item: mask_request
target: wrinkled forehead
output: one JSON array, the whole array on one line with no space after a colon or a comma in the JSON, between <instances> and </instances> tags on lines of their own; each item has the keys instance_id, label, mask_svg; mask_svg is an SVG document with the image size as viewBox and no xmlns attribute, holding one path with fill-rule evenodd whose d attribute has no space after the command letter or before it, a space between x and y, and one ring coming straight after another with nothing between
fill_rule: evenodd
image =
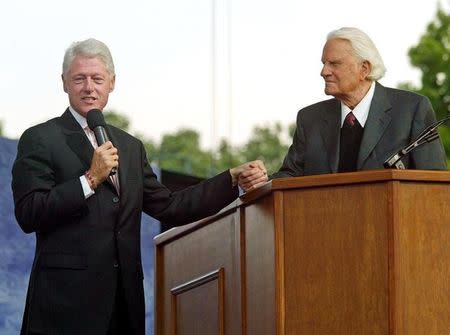
<instances>
[{"instance_id":1,"label":"wrinkled forehead","mask_svg":"<svg viewBox=\"0 0 450 335\"><path fill-rule=\"evenodd\" d=\"M100 57L96 56L77 55L73 59L68 68L68 73L74 74L80 72L97 73L101 73L111 75L110 71L108 70L106 62Z\"/></svg>"},{"instance_id":2,"label":"wrinkled forehead","mask_svg":"<svg viewBox=\"0 0 450 335\"><path fill-rule=\"evenodd\" d=\"M357 57L350 41L345 39L339 38L335 38L333 39L327 40L323 48L322 57L322 61L332 59L339 59L349 57Z\"/></svg>"}]
</instances>

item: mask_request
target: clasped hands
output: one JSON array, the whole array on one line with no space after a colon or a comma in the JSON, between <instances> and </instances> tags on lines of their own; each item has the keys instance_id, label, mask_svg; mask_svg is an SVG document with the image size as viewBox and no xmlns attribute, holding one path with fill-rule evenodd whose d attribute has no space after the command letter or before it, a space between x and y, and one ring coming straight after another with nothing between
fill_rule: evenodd
<instances>
[{"instance_id":1,"label":"clasped hands","mask_svg":"<svg viewBox=\"0 0 450 335\"><path fill-rule=\"evenodd\" d=\"M237 167L230 169L230 173L232 177L233 185L239 184L240 187L246 192L257 188L265 184L268 180L267 171L261 159L245 163Z\"/></svg>"}]
</instances>

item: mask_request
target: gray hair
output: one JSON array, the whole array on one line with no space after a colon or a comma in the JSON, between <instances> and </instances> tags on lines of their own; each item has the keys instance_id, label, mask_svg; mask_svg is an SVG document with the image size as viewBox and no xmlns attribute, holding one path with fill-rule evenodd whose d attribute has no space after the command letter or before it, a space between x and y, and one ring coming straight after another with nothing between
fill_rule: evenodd
<instances>
[{"instance_id":1,"label":"gray hair","mask_svg":"<svg viewBox=\"0 0 450 335\"><path fill-rule=\"evenodd\" d=\"M344 27L337 30L332 31L327 35L327 40L336 39L344 39L349 41L353 49L355 56L361 60L368 61L371 65L371 72L368 77L369 80L376 81L383 77L386 71L385 65L375 45L368 35L359 29L350 27Z\"/></svg>"},{"instance_id":2,"label":"gray hair","mask_svg":"<svg viewBox=\"0 0 450 335\"><path fill-rule=\"evenodd\" d=\"M115 75L115 71L112 56L109 49L105 43L95 39L91 38L86 40L81 41L73 42L70 46L66 51L64 57L62 70L64 75L66 74L70 67L73 61L76 56L81 56L91 58L99 58L105 65L107 69L113 77Z\"/></svg>"}]
</instances>

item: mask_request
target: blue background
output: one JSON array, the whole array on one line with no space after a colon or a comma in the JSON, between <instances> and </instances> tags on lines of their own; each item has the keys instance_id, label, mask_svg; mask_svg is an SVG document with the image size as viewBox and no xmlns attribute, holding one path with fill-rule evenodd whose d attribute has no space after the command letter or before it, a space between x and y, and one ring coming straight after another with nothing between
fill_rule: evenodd
<instances>
[{"instance_id":1,"label":"blue background","mask_svg":"<svg viewBox=\"0 0 450 335\"><path fill-rule=\"evenodd\" d=\"M27 286L35 249L35 234L24 234L15 220L11 186L11 168L16 155L17 141L0 138L0 335L15 335L19 334L25 302ZM150 335L154 333L153 325L154 321L154 250L153 237L160 232L160 223L143 213L141 234L142 262L144 269L144 283L146 306L146 334ZM159 170L154 168L155 172L159 175Z\"/></svg>"}]
</instances>

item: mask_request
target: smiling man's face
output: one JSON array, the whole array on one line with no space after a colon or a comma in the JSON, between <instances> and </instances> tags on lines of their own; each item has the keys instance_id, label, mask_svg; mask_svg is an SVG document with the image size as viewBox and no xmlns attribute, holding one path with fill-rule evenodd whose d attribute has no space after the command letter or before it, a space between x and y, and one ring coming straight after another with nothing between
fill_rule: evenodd
<instances>
[{"instance_id":1,"label":"smiling man's face","mask_svg":"<svg viewBox=\"0 0 450 335\"><path fill-rule=\"evenodd\" d=\"M64 88L69 97L70 105L80 114L85 117L90 109L98 109L103 110L108 101L109 94L113 91L115 83L115 77L108 71L106 66L103 61L96 57L92 57L76 56L73 60L67 72L62 76Z\"/></svg>"}]
</instances>

